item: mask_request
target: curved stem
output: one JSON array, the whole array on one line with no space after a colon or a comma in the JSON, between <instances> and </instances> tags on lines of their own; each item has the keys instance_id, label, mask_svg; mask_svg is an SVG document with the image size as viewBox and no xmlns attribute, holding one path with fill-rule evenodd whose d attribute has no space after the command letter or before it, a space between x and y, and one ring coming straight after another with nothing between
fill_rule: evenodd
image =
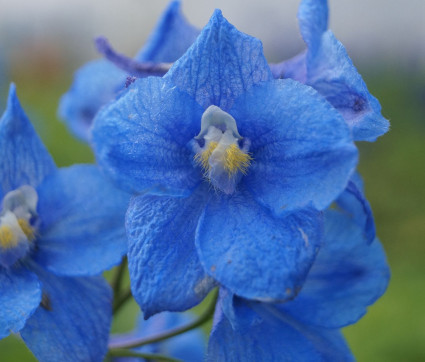
<instances>
[{"instance_id":1,"label":"curved stem","mask_svg":"<svg viewBox=\"0 0 425 362\"><path fill-rule=\"evenodd\" d=\"M217 299L218 297L218 289L213 291L214 295L209 305L205 311L194 321L184 326L176 328L170 330L156 335L143 338L136 338L130 341L122 341L108 344L110 349L111 347L111 351L116 348L132 348L139 347L145 345L159 342L186 332L193 329L199 327L211 319L214 313Z\"/></svg>"},{"instance_id":2,"label":"curved stem","mask_svg":"<svg viewBox=\"0 0 425 362\"><path fill-rule=\"evenodd\" d=\"M116 349L109 351L109 356L114 357L137 357L142 358L146 360L153 360L171 362L182 362L182 360L178 359L159 354L143 353L133 351L125 349Z\"/></svg>"}]
</instances>

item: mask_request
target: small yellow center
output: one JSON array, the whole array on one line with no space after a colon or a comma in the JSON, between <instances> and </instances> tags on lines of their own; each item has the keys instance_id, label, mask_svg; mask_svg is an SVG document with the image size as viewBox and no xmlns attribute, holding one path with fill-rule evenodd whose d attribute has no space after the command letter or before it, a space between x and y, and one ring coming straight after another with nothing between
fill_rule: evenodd
<instances>
[{"instance_id":1,"label":"small yellow center","mask_svg":"<svg viewBox=\"0 0 425 362\"><path fill-rule=\"evenodd\" d=\"M0 247L4 249L8 249L12 248L16 246L18 242L18 240L16 236L13 232L11 228L9 226L3 225L5 226L0 226Z\"/></svg>"},{"instance_id":2,"label":"small yellow center","mask_svg":"<svg viewBox=\"0 0 425 362\"><path fill-rule=\"evenodd\" d=\"M209 160L209 158L218 145L218 142L213 142L213 141L208 144L208 145L206 149L202 152L195 154L194 158L197 163L201 165L206 172L210 169Z\"/></svg>"},{"instance_id":3,"label":"small yellow center","mask_svg":"<svg viewBox=\"0 0 425 362\"><path fill-rule=\"evenodd\" d=\"M34 230L31 226L28 221L22 218L20 218L19 220L18 218L18 223L23 232L26 236L29 241L33 241L35 238L35 234Z\"/></svg>"},{"instance_id":4,"label":"small yellow center","mask_svg":"<svg viewBox=\"0 0 425 362\"><path fill-rule=\"evenodd\" d=\"M243 174L246 174L252 160L252 158L249 154L242 152L236 144L232 144L226 149L225 154L224 168L227 172L230 177L239 171Z\"/></svg>"},{"instance_id":5,"label":"small yellow center","mask_svg":"<svg viewBox=\"0 0 425 362\"><path fill-rule=\"evenodd\" d=\"M252 160L250 154L242 152L237 144L232 144L225 150L223 160L223 167L226 171L229 177L230 178L239 171L243 174L246 174ZM208 145L206 149L202 152L197 153L194 157L195 161L202 166L207 174L211 167L209 163L209 159L213 152L218 146L218 142L211 141Z\"/></svg>"}]
</instances>

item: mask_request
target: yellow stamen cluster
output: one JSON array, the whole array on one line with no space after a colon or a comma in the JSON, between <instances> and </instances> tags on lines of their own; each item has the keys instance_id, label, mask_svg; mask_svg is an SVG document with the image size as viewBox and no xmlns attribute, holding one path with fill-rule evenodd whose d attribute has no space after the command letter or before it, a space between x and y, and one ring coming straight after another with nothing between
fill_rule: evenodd
<instances>
[{"instance_id":1,"label":"yellow stamen cluster","mask_svg":"<svg viewBox=\"0 0 425 362\"><path fill-rule=\"evenodd\" d=\"M197 153L194 157L196 162L202 166L205 171L208 171L210 167L209 162L209 158L219 143L211 141L208 145L206 150L202 152Z\"/></svg>"},{"instance_id":2,"label":"yellow stamen cluster","mask_svg":"<svg viewBox=\"0 0 425 362\"><path fill-rule=\"evenodd\" d=\"M246 174L252 160L252 158L249 154L242 152L236 144L232 144L226 149L225 153L225 157L224 168L227 172L230 177L238 171L242 172L242 174Z\"/></svg>"},{"instance_id":3,"label":"yellow stamen cluster","mask_svg":"<svg viewBox=\"0 0 425 362\"><path fill-rule=\"evenodd\" d=\"M4 249L8 249L12 248L16 246L18 241L16 236L13 232L11 228L5 225L0 227L0 247Z\"/></svg>"},{"instance_id":4,"label":"yellow stamen cluster","mask_svg":"<svg viewBox=\"0 0 425 362\"><path fill-rule=\"evenodd\" d=\"M35 238L35 234L34 230L31 226L27 220L20 218L19 220L18 218L18 223L23 232L26 236L29 241L33 241Z\"/></svg>"},{"instance_id":5,"label":"yellow stamen cluster","mask_svg":"<svg viewBox=\"0 0 425 362\"><path fill-rule=\"evenodd\" d=\"M236 144L232 144L225 150L223 166L226 171L227 171L229 178L239 171L245 174L250 165L252 158L249 154L242 152ZM201 165L207 173L210 169L209 158L218 145L218 142L210 142L205 150L202 152L197 153L194 157L196 162Z\"/></svg>"}]
</instances>

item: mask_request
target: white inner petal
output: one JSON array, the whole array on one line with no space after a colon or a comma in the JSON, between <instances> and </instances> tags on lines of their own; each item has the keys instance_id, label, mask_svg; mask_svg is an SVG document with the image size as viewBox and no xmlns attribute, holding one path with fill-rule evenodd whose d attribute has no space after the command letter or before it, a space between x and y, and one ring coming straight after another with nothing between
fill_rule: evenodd
<instances>
[{"instance_id":1,"label":"white inner petal","mask_svg":"<svg viewBox=\"0 0 425 362\"><path fill-rule=\"evenodd\" d=\"M199 134L194 139L202 139L204 135L208 132L210 126L214 126L214 127L222 130L223 132L227 130L231 130L234 136L239 139L242 139L238 131L236 121L230 114L222 110L218 106L211 105L203 114L201 120L201 130Z\"/></svg>"},{"instance_id":2,"label":"white inner petal","mask_svg":"<svg viewBox=\"0 0 425 362\"><path fill-rule=\"evenodd\" d=\"M38 196L37 193L33 187L26 185L24 185L15 190L11 191L7 193L3 200L2 212L0 216L9 211L14 213L18 219L24 219L29 221L31 217L36 215L36 208L38 200Z\"/></svg>"}]
</instances>

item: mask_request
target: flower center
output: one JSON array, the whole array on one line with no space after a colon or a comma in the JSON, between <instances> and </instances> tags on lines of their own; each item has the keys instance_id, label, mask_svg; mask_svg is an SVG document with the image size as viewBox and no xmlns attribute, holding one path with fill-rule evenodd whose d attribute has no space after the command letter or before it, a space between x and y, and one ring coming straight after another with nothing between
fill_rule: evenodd
<instances>
[{"instance_id":1,"label":"flower center","mask_svg":"<svg viewBox=\"0 0 425 362\"><path fill-rule=\"evenodd\" d=\"M201 120L201 130L194 140L204 141L202 148L198 142L194 142L195 157L194 155L195 162L203 168L205 178L209 180L212 185L227 194L231 194L235 191L236 187L242 176L246 174L250 165L252 158L248 152L250 143L247 139L243 139L239 134L236 122L233 117L216 106L210 106L204 113Z\"/></svg>"},{"instance_id":2,"label":"flower center","mask_svg":"<svg viewBox=\"0 0 425 362\"><path fill-rule=\"evenodd\" d=\"M30 249L31 243L36 238L36 230L34 224L34 220L36 216L36 207L38 199L36 191L30 186L23 186L6 194L2 203L2 209L0 213L0 265L4 267L8 267L12 265L19 259L26 255Z\"/></svg>"}]
</instances>

